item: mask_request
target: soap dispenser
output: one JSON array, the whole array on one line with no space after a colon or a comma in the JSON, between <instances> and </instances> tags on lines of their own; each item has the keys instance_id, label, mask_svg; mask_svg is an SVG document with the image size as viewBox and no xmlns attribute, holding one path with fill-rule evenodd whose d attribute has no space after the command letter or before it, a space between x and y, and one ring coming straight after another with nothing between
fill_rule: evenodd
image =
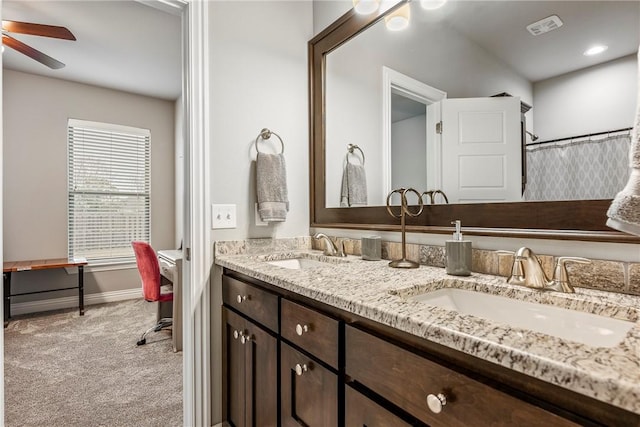
<instances>
[{"instance_id":1,"label":"soap dispenser","mask_svg":"<svg viewBox=\"0 0 640 427\"><path fill-rule=\"evenodd\" d=\"M472 242L467 240L463 240L461 229L461 220L456 220L451 222L451 224L455 224L455 230L452 240L446 240L445 245L446 273L451 275L462 276L468 276L471 274L472 260Z\"/></svg>"}]
</instances>

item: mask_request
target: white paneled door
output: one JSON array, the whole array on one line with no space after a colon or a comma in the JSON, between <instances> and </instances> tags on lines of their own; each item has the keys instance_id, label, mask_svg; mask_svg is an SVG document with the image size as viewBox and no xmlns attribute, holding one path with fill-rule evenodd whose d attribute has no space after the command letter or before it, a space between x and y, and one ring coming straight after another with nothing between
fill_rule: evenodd
<instances>
[{"instance_id":1,"label":"white paneled door","mask_svg":"<svg viewBox=\"0 0 640 427\"><path fill-rule=\"evenodd\" d=\"M441 101L442 115L442 166L442 188L451 203L465 203L511 201L521 200L521 158L522 152L520 122L520 99L516 97L493 97L491 98L470 98L448 99Z\"/></svg>"}]
</instances>

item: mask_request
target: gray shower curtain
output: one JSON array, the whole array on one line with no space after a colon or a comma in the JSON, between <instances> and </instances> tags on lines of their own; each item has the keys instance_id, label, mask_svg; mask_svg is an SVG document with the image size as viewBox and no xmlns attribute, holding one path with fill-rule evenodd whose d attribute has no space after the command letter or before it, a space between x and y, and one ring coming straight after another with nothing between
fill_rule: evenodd
<instances>
[{"instance_id":1,"label":"gray shower curtain","mask_svg":"<svg viewBox=\"0 0 640 427\"><path fill-rule=\"evenodd\" d=\"M626 183L630 172L628 156L631 138L627 133L620 135L588 138L527 147L527 182L524 198L528 201L572 200L612 199L617 193Z\"/></svg>"}]
</instances>

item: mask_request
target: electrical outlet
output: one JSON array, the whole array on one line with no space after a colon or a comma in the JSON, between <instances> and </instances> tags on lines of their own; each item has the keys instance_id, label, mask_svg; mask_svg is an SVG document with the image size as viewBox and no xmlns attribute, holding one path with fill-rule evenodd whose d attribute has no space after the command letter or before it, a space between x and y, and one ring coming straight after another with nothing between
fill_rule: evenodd
<instances>
[{"instance_id":1,"label":"electrical outlet","mask_svg":"<svg viewBox=\"0 0 640 427\"><path fill-rule=\"evenodd\" d=\"M255 203L255 214L254 212L255 218L255 225L258 226L267 226L269 225L268 222L262 221L261 217L258 211L258 203Z\"/></svg>"},{"instance_id":2,"label":"electrical outlet","mask_svg":"<svg viewBox=\"0 0 640 427\"><path fill-rule=\"evenodd\" d=\"M212 222L211 225L212 229L230 229L237 227L236 204L212 204L211 207Z\"/></svg>"}]
</instances>

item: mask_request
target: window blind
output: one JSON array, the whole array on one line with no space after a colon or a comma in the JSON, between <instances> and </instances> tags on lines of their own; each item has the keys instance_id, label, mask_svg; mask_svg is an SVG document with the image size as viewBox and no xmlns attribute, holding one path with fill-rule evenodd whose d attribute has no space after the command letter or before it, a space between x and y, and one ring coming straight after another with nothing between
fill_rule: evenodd
<instances>
[{"instance_id":1,"label":"window blind","mask_svg":"<svg viewBox=\"0 0 640 427\"><path fill-rule=\"evenodd\" d=\"M69 119L68 124L68 254L70 259L86 258L92 265L134 261L135 257L131 245L134 240L149 242L150 236L150 130L103 123Z\"/></svg>"}]
</instances>

